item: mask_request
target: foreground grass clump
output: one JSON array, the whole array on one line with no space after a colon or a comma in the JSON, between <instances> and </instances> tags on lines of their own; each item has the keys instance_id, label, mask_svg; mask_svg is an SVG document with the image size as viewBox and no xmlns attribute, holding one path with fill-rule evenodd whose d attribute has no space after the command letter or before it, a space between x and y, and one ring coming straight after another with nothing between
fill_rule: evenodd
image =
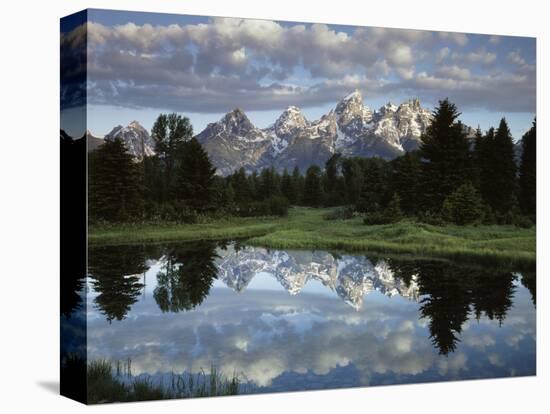
<instances>
[{"instance_id":1,"label":"foreground grass clump","mask_svg":"<svg viewBox=\"0 0 550 414\"><path fill-rule=\"evenodd\" d=\"M125 366L124 372L122 372L120 363L117 362L115 370L109 361L103 360L89 362L87 369L87 402L91 404L169 399L232 395L239 394L240 380L236 375L230 378L225 378L213 366L209 374L204 373L183 375L172 374L169 384L155 384L151 378L146 376L132 377L129 360Z\"/></svg>"},{"instance_id":2,"label":"foreground grass clump","mask_svg":"<svg viewBox=\"0 0 550 414\"><path fill-rule=\"evenodd\" d=\"M135 226L91 227L89 238L91 244L122 244L177 241L190 241L202 239L245 239L247 244L277 249L317 249L364 253L370 252L391 255L413 255L467 261L483 264L500 264L534 268L536 256L536 232L534 227L527 229L501 225L460 226L454 225L437 226L404 219L398 223L375 225L364 225L361 217L355 216L350 219L327 220L332 210L295 207L290 209L288 217L238 218L219 220L211 223L188 225Z\"/></svg>"}]
</instances>

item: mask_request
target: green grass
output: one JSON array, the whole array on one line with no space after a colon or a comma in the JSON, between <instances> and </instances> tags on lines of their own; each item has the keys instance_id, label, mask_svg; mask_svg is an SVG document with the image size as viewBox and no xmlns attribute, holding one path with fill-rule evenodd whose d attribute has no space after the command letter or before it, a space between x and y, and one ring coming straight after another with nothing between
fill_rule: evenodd
<instances>
[{"instance_id":1,"label":"green grass","mask_svg":"<svg viewBox=\"0 0 550 414\"><path fill-rule=\"evenodd\" d=\"M108 360L98 360L90 362L87 366L87 402L91 404L136 401L158 400L165 399L236 395L240 393L240 379L235 374L230 378L225 377L212 366L209 375L203 371L197 374L185 375L172 374L171 382L162 386L153 383L150 378L145 376L133 377L131 373L130 361L125 362L123 371L118 361L115 368Z\"/></svg>"},{"instance_id":2,"label":"green grass","mask_svg":"<svg viewBox=\"0 0 550 414\"><path fill-rule=\"evenodd\" d=\"M409 255L468 261L483 264L500 264L534 268L536 257L536 243L535 228L525 229L509 226L436 226L405 220L395 224L365 226L359 216L348 220L324 220L323 217L331 210L296 207L290 209L288 217L238 218L219 220L210 223L187 225L126 225L90 228L89 241L91 245L126 244L138 243L228 239L245 239L247 244L277 249L317 249L337 251L394 255Z\"/></svg>"}]
</instances>

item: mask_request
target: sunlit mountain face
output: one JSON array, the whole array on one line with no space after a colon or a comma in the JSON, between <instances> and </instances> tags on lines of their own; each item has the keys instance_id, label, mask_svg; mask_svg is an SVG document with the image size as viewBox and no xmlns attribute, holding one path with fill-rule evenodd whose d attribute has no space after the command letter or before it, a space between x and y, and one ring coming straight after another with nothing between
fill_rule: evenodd
<instances>
[{"instance_id":1,"label":"sunlit mountain face","mask_svg":"<svg viewBox=\"0 0 550 414\"><path fill-rule=\"evenodd\" d=\"M86 281L88 332L87 352L89 360L131 361L131 375L168 385L174 373L192 375L214 366L220 372L239 376L242 393L298 390L465 379L534 375L536 368L534 274L438 261L404 260L316 251L293 251L271 250L232 243L221 244L201 242L191 245L94 247L90 249L89 275Z\"/></svg>"}]
</instances>

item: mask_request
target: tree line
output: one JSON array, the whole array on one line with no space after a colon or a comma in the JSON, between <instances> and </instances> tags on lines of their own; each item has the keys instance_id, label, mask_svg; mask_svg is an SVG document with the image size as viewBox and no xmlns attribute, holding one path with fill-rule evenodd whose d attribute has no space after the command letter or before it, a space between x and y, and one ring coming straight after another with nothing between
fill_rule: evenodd
<instances>
[{"instance_id":1,"label":"tree line","mask_svg":"<svg viewBox=\"0 0 550 414\"><path fill-rule=\"evenodd\" d=\"M389 161L379 158L346 157L336 153L321 167L312 165L303 174L297 167L290 171L279 172L273 167L249 173L243 167L227 177L219 176L208 155L193 135L193 129L188 118L175 114L160 114L152 128L151 135L155 143L155 155L136 162L120 140L107 141L89 155L89 188L90 220L94 222L115 222L151 220L194 222L202 217L286 215L290 205L317 207L340 207L332 211L333 218L344 218L359 214L364 216L365 224L391 223L408 216L436 224L448 222L460 225L482 223L529 225L536 221L536 121L521 141L521 155L518 161L513 139L504 117L497 128L491 128L484 133L478 128L473 139L468 134L467 129L459 120L460 113L454 104L445 98L433 112L433 121L421 138L420 148Z\"/></svg>"}]
</instances>

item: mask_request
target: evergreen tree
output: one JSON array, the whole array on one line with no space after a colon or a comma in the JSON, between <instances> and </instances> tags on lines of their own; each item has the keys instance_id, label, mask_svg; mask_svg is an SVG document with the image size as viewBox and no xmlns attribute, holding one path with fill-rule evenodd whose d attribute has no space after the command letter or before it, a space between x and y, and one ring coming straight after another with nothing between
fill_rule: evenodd
<instances>
[{"instance_id":1,"label":"evergreen tree","mask_svg":"<svg viewBox=\"0 0 550 414\"><path fill-rule=\"evenodd\" d=\"M399 196L401 201L401 207L405 213L410 214L416 213L418 209L418 202L422 189L420 188L421 174L421 169L420 158L418 152L406 152L403 156L399 157L393 161L393 170L391 178L391 190Z\"/></svg>"},{"instance_id":2,"label":"evergreen tree","mask_svg":"<svg viewBox=\"0 0 550 414\"><path fill-rule=\"evenodd\" d=\"M259 192L260 186L259 181L259 177L256 171L253 171L247 178L248 183L248 187L250 191L250 197L254 200L258 200L259 198Z\"/></svg>"},{"instance_id":3,"label":"evergreen tree","mask_svg":"<svg viewBox=\"0 0 550 414\"><path fill-rule=\"evenodd\" d=\"M323 195L321 183L321 169L317 166L312 166L307 170L305 179L304 188L303 200L304 204L308 206L315 207L320 206L323 200Z\"/></svg>"},{"instance_id":4,"label":"evergreen tree","mask_svg":"<svg viewBox=\"0 0 550 414\"><path fill-rule=\"evenodd\" d=\"M198 211L203 211L212 207L211 203L213 200L212 185L215 175L216 168L211 163L206 152L199 143L196 138L192 139L180 145L180 153L178 156L178 168L176 172L177 178L177 191L176 196L178 200L183 202L192 209Z\"/></svg>"},{"instance_id":5,"label":"evergreen tree","mask_svg":"<svg viewBox=\"0 0 550 414\"><path fill-rule=\"evenodd\" d=\"M280 194L280 190L278 180L278 176L274 168L266 168L261 171L260 177L260 182L259 195L261 199L267 199L274 196L278 196Z\"/></svg>"},{"instance_id":6,"label":"evergreen tree","mask_svg":"<svg viewBox=\"0 0 550 414\"><path fill-rule=\"evenodd\" d=\"M303 196L304 190L304 178L301 174L299 169L296 165L291 176L292 199L288 199L291 204L298 204L302 203Z\"/></svg>"},{"instance_id":7,"label":"evergreen tree","mask_svg":"<svg viewBox=\"0 0 550 414\"><path fill-rule=\"evenodd\" d=\"M245 171L242 166L232 177L232 181L235 192L235 201L240 204L250 202L252 198L252 193L250 183L246 175Z\"/></svg>"},{"instance_id":8,"label":"evergreen tree","mask_svg":"<svg viewBox=\"0 0 550 414\"><path fill-rule=\"evenodd\" d=\"M472 183L477 190L481 191L481 173L482 163L484 160L484 137L482 133L481 129L478 124L475 134L474 139L473 153L472 160Z\"/></svg>"},{"instance_id":9,"label":"evergreen tree","mask_svg":"<svg viewBox=\"0 0 550 414\"><path fill-rule=\"evenodd\" d=\"M292 181L290 176L288 173L287 169L285 168L283 172L283 174L281 178L281 192L284 197L290 202L295 202L295 197L294 192L292 186Z\"/></svg>"},{"instance_id":10,"label":"evergreen tree","mask_svg":"<svg viewBox=\"0 0 550 414\"><path fill-rule=\"evenodd\" d=\"M467 182L461 186L454 192L446 198L443 204L442 211L443 219L458 225L464 225L478 223L483 220L483 207L481 197L479 193L471 183Z\"/></svg>"},{"instance_id":11,"label":"evergreen tree","mask_svg":"<svg viewBox=\"0 0 550 414\"><path fill-rule=\"evenodd\" d=\"M494 139L488 139L486 143L488 154L484 168L484 180L482 184L482 194L485 200L495 212L505 213L511 210L514 206L516 202L516 178L517 166L516 168L514 145L506 120L503 118L500 122L499 128L495 132Z\"/></svg>"},{"instance_id":12,"label":"evergreen tree","mask_svg":"<svg viewBox=\"0 0 550 414\"><path fill-rule=\"evenodd\" d=\"M524 213L530 215L534 220L536 217L536 119L531 128L522 138L522 150L521 163L519 173L519 182L520 190L519 199L521 208Z\"/></svg>"},{"instance_id":13,"label":"evergreen tree","mask_svg":"<svg viewBox=\"0 0 550 414\"><path fill-rule=\"evenodd\" d=\"M493 150L495 146L494 141L495 137L494 128L489 128L485 135L476 141L474 158L478 175L478 187L483 200L487 203L491 196L493 183L493 173L492 169L494 164L497 162L496 155Z\"/></svg>"},{"instance_id":14,"label":"evergreen tree","mask_svg":"<svg viewBox=\"0 0 550 414\"><path fill-rule=\"evenodd\" d=\"M342 157L340 153L336 153L328 159L325 165L325 181L324 188L326 195L326 204L329 206L341 205L344 200L345 195L344 191L343 180L339 173Z\"/></svg>"},{"instance_id":15,"label":"evergreen tree","mask_svg":"<svg viewBox=\"0 0 550 414\"><path fill-rule=\"evenodd\" d=\"M384 212L385 217L387 222L391 223L395 223L400 221L403 217L401 206L400 198L398 194L394 194L387 207Z\"/></svg>"},{"instance_id":16,"label":"evergreen tree","mask_svg":"<svg viewBox=\"0 0 550 414\"><path fill-rule=\"evenodd\" d=\"M421 138L420 152L422 159L422 190L424 209L434 211L439 211L445 198L471 177L469 145L463 125L457 120L460 114L454 104L445 99L439 102L439 106L434 110L432 122Z\"/></svg>"},{"instance_id":17,"label":"evergreen tree","mask_svg":"<svg viewBox=\"0 0 550 414\"><path fill-rule=\"evenodd\" d=\"M135 163L124 144L120 139L107 140L97 149L89 155L89 216L92 221L102 220L111 221L123 221L133 218L141 218L143 206L141 174L139 165Z\"/></svg>"},{"instance_id":18,"label":"evergreen tree","mask_svg":"<svg viewBox=\"0 0 550 414\"><path fill-rule=\"evenodd\" d=\"M356 205L362 187L363 181L363 172L359 163L356 158L346 158L342 163L342 172L344 179L346 198L348 204Z\"/></svg>"},{"instance_id":19,"label":"evergreen tree","mask_svg":"<svg viewBox=\"0 0 550 414\"><path fill-rule=\"evenodd\" d=\"M362 181L361 190L356 203L356 210L360 212L376 211L384 204L384 200L388 189L388 181L386 171L386 162L379 158L373 157L375 158L368 158L356 161L362 166Z\"/></svg>"}]
</instances>

